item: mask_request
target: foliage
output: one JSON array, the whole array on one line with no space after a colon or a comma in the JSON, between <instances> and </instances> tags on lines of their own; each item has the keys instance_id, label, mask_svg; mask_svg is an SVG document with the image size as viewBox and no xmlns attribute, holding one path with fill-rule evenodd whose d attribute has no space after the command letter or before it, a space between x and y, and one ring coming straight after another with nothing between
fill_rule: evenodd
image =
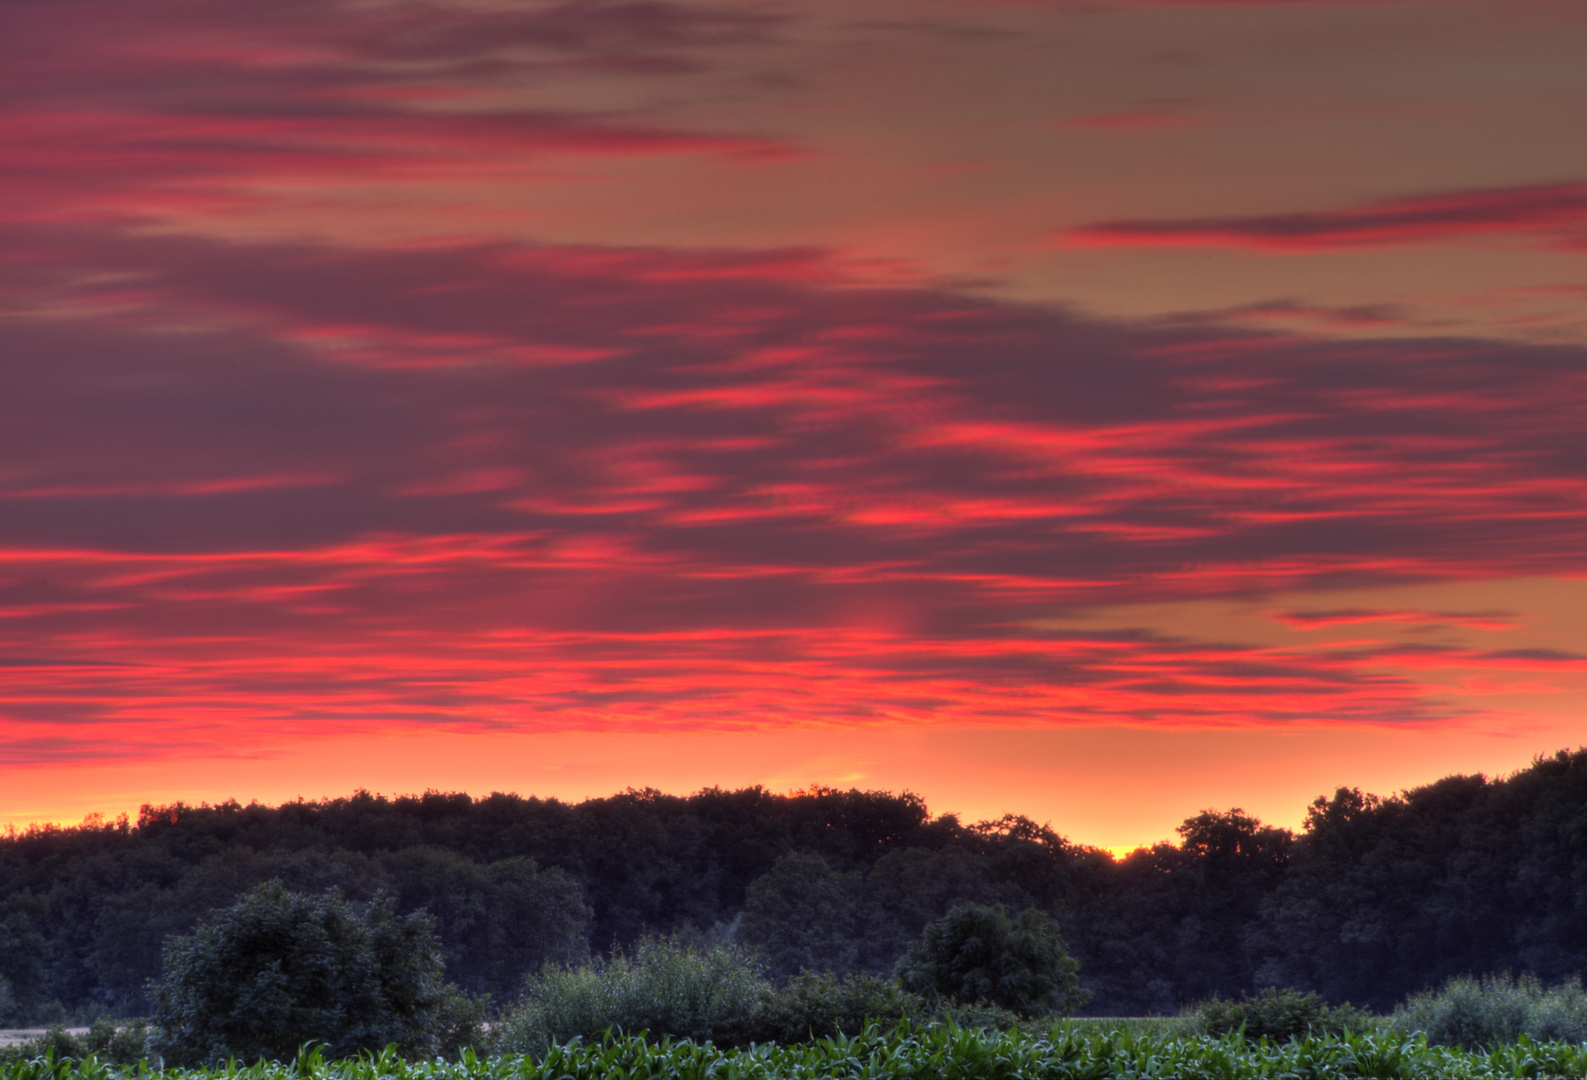
<instances>
[{"instance_id":1,"label":"foliage","mask_svg":"<svg viewBox=\"0 0 1587 1080\"><path fill-rule=\"evenodd\" d=\"M770 976L780 981L804 971L853 971L860 965L866 918L862 877L858 872L835 873L824 858L813 852L793 852L777 860L768 873L749 884L737 935L766 961Z\"/></svg>"},{"instance_id":2,"label":"foliage","mask_svg":"<svg viewBox=\"0 0 1587 1080\"><path fill-rule=\"evenodd\" d=\"M1393 798L1377 798L1349 788L1314 802L1286 873L1266 901L1248 940L1259 961L1258 981L1309 987L1330 1000L1349 999L1384 1012L1413 992L1476 971L1525 970L1548 982L1587 971L1587 920L1582 919L1580 885L1587 873L1587 749L1540 759L1511 777L1453 776Z\"/></svg>"},{"instance_id":3,"label":"foliage","mask_svg":"<svg viewBox=\"0 0 1587 1080\"><path fill-rule=\"evenodd\" d=\"M30 890L18 890L10 894L0 906L0 990L0 1019L9 1022L30 1017L40 1003L44 992L51 944L38 927L47 910L47 902Z\"/></svg>"},{"instance_id":4,"label":"foliage","mask_svg":"<svg viewBox=\"0 0 1587 1080\"><path fill-rule=\"evenodd\" d=\"M1449 980L1440 990L1417 993L1395 1010L1388 1022L1399 1030L1424 1033L1432 1044L1461 1046L1470 1049L1511 1043L1524 1036L1537 1041L1560 1040L1579 1043L1587 1040L1587 995L1577 977L1547 988L1535 976L1502 974L1480 978L1459 977Z\"/></svg>"},{"instance_id":5,"label":"foliage","mask_svg":"<svg viewBox=\"0 0 1587 1080\"><path fill-rule=\"evenodd\" d=\"M903 990L895 980L860 974L840 977L831 973L805 973L795 977L768 1000L750 1030L754 1041L793 1043L861 1031L871 1022L889 1023L927 1016L928 1010L920 998Z\"/></svg>"},{"instance_id":6,"label":"foliage","mask_svg":"<svg viewBox=\"0 0 1587 1080\"><path fill-rule=\"evenodd\" d=\"M890 974L898 958L928 925L961 903L999 904L1009 910L1020 910L1037 902L1034 893L1043 895L1044 903L1057 902L1068 890L1069 852L1049 846L1050 841L1063 842L1053 834L1033 837L1016 827L1004 831L1005 821L990 828L966 830L963 848L912 847L890 852L877 860L865 877L865 897L868 919L862 966Z\"/></svg>"},{"instance_id":7,"label":"foliage","mask_svg":"<svg viewBox=\"0 0 1587 1080\"><path fill-rule=\"evenodd\" d=\"M1237 1001L1215 998L1199 1003L1188 1012L1199 1032L1216 1037L1242 1032L1248 1040L1267 1039L1281 1041L1318 1035L1331 1035L1374 1030L1379 1024L1375 1017L1350 1005L1330 1006L1315 993L1270 987Z\"/></svg>"},{"instance_id":8,"label":"foliage","mask_svg":"<svg viewBox=\"0 0 1587 1080\"><path fill-rule=\"evenodd\" d=\"M48 1055L57 1058L85 1059L92 1056L99 1061L121 1065L135 1065L151 1056L151 1045L154 1033L143 1019L120 1025L101 1017L86 1032L76 1033L58 1025L51 1027L38 1039L0 1048L0 1062L30 1060Z\"/></svg>"},{"instance_id":9,"label":"foliage","mask_svg":"<svg viewBox=\"0 0 1587 1080\"><path fill-rule=\"evenodd\" d=\"M172 939L166 946L163 977L152 991L166 1055L180 1062L291 1058L302 1043L319 1043L342 1055L394 1044L411 1052L428 1053L435 1049L444 1001L441 960L427 915L396 916L389 900L356 905L334 893L308 894L292 892L278 882L267 882L189 935Z\"/></svg>"},{"instance_id":10,"label":"foliage","mask_svg":"<svg viewBox=\"0 0 1587 1080\"><path fill-rule=\"evenodd\" d=\"M1076 1016L1063 1019L1065 1026L1074 1031L1093 1034L1125 1033L1134 1038L1163 1038L1195 1036L1201 1033L1193 1018L1183 1015L1137 1017ZM1034 1023L1044 1029L1051 1021L1026 1022L1020 1025L1035 1031Z\"/></svg>"},{"instance_id":11,"label":"foliage","mask_svg":"<svg viewBox=\"0 0 1587 1080\"><path fill-rule=\"evenodd\" d=\"M1077 977L1078 966L1065 947L1055 921L1037 909L1029 908L1012 920L1000 907L963 903L926 928L921 937L899 961L897 972L902 987L933 1001L944 998L964 1005L991 1004L1023 1016L1072 1011L1086 1000Z\"/></svg>"},{"instance_id":12,"label":"foliage","mask_svg":"<svg viewBox=\"0 0 1587 1080\"><path fill-rule=\"evenodd\" d=\"M497 1046L503 1051L541 1054L550 1046L575 1038L594 1039L608 1029L631 1034L647 1031L651 1036L734 1043L750 1038L774 992L751 954L727 943L696 945L673 939L646 937L630 955L616 950L609 960L568 968L549 967L529 980L523 1004L503 1020Z\"/></svg>"},{"instance_id":13,"label":"foliage","mask_svg":"<svg viewBox=\"0 0 1587 1080\"><path fill-rule=\"evenodd\" d=\"M488 995L472 995L451 984L445 984L430 1023L433 1050L443 1056L454 1056L466 1050L488 1046L491 1042L490 1027L497 1014L494 1000Z\"/></svg>"},{"instance_id":14,"label":"foliage","mask_svg":"<svg viewBox=\"0 0 1587 1080\"><path fill-rule=\"evenodd\" d=\"M740 1046L764 1042L795 1043L862 1031L867 1025L937 1017L968 1027L1012 1027L1018 1017L994 1005L944 1002L933 1008L893 980L865 974L801 973L779 989L768 981L756 955L726 943L692 944L676 939L646 939L631 956L618 952L608 961L567 969L548 968L530 980L524 1003L503 1021L494 1044L499 1051L544 1054L550 1046L576 1038L590 1040L608 1031Z\"/></svg>"},{"instance_id":15,"label":"foliage","mask_svg":"<svg viewBox=\"0 0 1587 1080\"><path fill-rule=\"evenodd\" d=\"M821 789L792 795L710 789L682 798L638 790L576 804L499 794L481 798L438 792L394 799L370 795L285 805L150 806L134 820L36 828L0 837L0 976L13 992L8 1022L35 1025L144 1013L146 982L158 976L163 943L271 878L300 893L338 889L353 902L392 895L398 915L429 911L451 981L469 992L509 1001L542 963L581 963L591 942L632 949L645 933L725 932L743 912L739 936L763 949L776 978L804 969L885 974L930 924L961 903L1042 909L1059 920L1095 1012L1114 1015L1172 1014L1209 997L1237 1000L1263 986L1292 986L1385 1013L1411 993L1472 972L1525 971L1550 984L1587 972L1587 925L1580 898L1587 867L1587 750L1553 755L1507 778L1453 777L1385 799L1346 787L1314 803L1300 835L1266 826L1238 809L1199 812L1175 838L1116 860L1018 816L974 824L946 815L933 819L915 795ZM826 870L803 881L779 859L819 859ZM754 930L756 906L805 929L779 937L777 919Z\"/></svg>"},{"instance_id":16,"label":"foliage","mask_svg":"<svg viewBox=\"0 0 1587 1080\"><path fill-rule=\"evenodd\" d=\"M517 992L525 975L549 962L564 964L580 961L589 955L585 932L592 916L579 884L559 868L541 869L533 858L515 857L481 863L433 846L419 845L380 855L377 860L393 882L403 910L427 910L446 931L442 947L450 975L475 992L509 994Z\"/></svg>"},{"instance_id":17,"label":"foliage","mask_svg":"<svg viewBox=\"0 0 1587 1080\"><path fill-rule=\"evenodd\" d=\"M1006 1031L1015 1029L1022 1023L1032 1022L1036 1018L1024 1017L1009 1009L985 1002L967 1004L944 999L938 1001L936 1008L925 1013L932 1020L968 1029Z\"/></svg>"},{"instance_id":18,"label":"foliage","mask_svg":"<svg viewBox=\"0 0 1587 1080\"><path fill-rule=\"evenodd\" d=\"M972 1077L1000 1080L1031 1077L1092 1078L1118 1076L1343 1078L1347 1077L1470 1078L1533 1076L1587 1078L1587 1046L1519 1040L1484 1054L1436 1046L1399 1032L1360 1033L1342 1037L1254 1043L1234 1036L1221 1038L1134 1034L1127 1030L1082 1031L1064 1024L1040 1031L976 1031L949 1025L900 1024L798 1045L760 1044L735 1050L691 1042L609 1036L550 1048L541 1061L518 1057L481 1059L467 1053L454 1060L406 1061L390 1051L349 1060L328 1060L317 1047L284 1064L146 1073L93 1060L77 1062L48 1057L0 1065L0 1080L415 1080L608 1080L619 1077L679 1080L710 1077L767 1080L900 1080L921 1076Z\"/></svg>"}]
</instances>

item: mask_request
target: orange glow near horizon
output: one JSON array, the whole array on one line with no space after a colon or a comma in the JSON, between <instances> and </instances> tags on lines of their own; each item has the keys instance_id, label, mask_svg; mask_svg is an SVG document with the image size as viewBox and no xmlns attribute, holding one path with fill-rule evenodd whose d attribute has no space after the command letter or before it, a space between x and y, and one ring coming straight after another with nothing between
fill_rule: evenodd
<instances>
[{"instance_id":1,"label":"orange glow near horizon","mask_svg":"<svg viewBox=\"0 0 1587 1080\"><path fill-rule=\"evenodd\" d=\"M919 791L935 810L1044 819L1076 840L1113 849L1162 839L1199 808L1229 804L1293 826L1311 798L1344 783L1387 792L1456 771L1503 772L1587 738L1587 151L1576 134L1587 97L1587 16L1551 0L1141 0L1095 4L966 0L527 0L523 4L284 0L265 9L188 0L19 0L0 12L6 158L0 198L0 822L65 821L157 803L492 787L576 799L625 789L824 783Z\"/></svg>"},{"instance_id":2,"label":"orange glow near horizon","mask_svg":"<svg viewBox=\"0 0 1587 1080\"><path fill-rule=\"evenodd\" d=\"M1017 813L1049 824L1073 842L1121 853L1160 841L1176 842L1174 827L1202 809L1240 807L1270 824L1297 829L1310 799L1346 786L1386 795L1457 773L1499 776L1527 766L1537 754L1578 747L1580 725L1568 721L1534 725L1524 732L1453 724L1417 728L1156 731L1138 728L1010 729L839 729L812 731L614 735L594 733L377 735L323 739L286 746L269 755L0 770L8 806L0 826L22 829L37 823L75 824L91 814L137 816L139 805L335 798L362 789L393 796L435 789L482 795L504 791L574 802L636 787L683 795L708 787L760 786L787 793L815 785L919 793L933 814L954 813L967 823Z\"/></svg>"}]
</instances>

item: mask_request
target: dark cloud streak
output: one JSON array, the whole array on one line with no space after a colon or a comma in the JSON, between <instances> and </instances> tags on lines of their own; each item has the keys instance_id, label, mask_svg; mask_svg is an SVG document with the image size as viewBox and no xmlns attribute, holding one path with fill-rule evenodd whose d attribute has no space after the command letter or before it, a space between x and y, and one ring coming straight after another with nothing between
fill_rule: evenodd
<instances>
[{"instance_id":1,"label":"dark cloud streak","mask_svg":"<svg viewBox=\"0 0 1587 1080\"><path fill-rule=\"evenodd\" d=\"M1308 252L1448 241L1491 236L1517 236L1548 244L1579 245L1587 228L1587 184L1561 184L1438 193L1362 204L1340 210L1236 217L1176 219L1134 219L1099 222L1069 230L1064 236L1068 243L1083 246L1176 246L1245 248L1283 252Z\"/></svg>"}]
</instances>

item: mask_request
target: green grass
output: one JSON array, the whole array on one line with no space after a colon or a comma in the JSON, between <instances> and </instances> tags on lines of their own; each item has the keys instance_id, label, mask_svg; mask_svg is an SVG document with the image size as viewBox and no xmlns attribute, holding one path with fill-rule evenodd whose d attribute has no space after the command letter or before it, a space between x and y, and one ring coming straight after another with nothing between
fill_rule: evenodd
<instances>
[{"instance_id":1,"label":"green grass","mask_svg":"<svg viewBox=\"0 0 1587 1080\"><path fill-rule=\"evenodd\" d=\"M1523 1038L1485 1053L1428 1045L1424 1038L1396 1032L1251 1043L1241 1038L1140 1033L1083 1022L1056 1025L1044 1031L987 1032L947 1025L902 1025L792 1045L761 1045L726 1051L709 1044L617 1036L551 1047L539 1058L523 1055L480 1058L468 1051L457 1060L406 1061L392 1053L339 1061L325 1060L316 1050L286 1064L159 1071L148 1065L120 1066L47 1056L0 1066L0 1080L348 1080L896 1080L977 1078L987 1080L1128 1077L1234 1078L1385 1077L1587 1077L1587 1044L1539 1043Z\"/></svg>"}]
</instances>

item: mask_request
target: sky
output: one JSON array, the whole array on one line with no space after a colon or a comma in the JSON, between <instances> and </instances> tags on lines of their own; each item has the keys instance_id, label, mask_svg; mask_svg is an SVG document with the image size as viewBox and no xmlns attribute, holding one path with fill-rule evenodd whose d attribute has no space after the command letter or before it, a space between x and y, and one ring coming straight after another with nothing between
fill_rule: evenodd
<instances>
[{"instance_id":1,"label":"sky","mask_svg":"<svg viewBox=\"0 0 1587 1080\"><path fill-rule=\"evenodd\" d=\"M1199 809L1235 807L1293 827L1312 798L1346 785L1387 794L1458 771L1500 775L1587 739L1587 7L1574 0L982 0L8 0L0 25L0 825L69 822L158 803L493 789L574 799L641 787L905 788L968 820L1021 812L1080 842L1120 850L1162 839Z\"/></svg>"}]
</instances>

